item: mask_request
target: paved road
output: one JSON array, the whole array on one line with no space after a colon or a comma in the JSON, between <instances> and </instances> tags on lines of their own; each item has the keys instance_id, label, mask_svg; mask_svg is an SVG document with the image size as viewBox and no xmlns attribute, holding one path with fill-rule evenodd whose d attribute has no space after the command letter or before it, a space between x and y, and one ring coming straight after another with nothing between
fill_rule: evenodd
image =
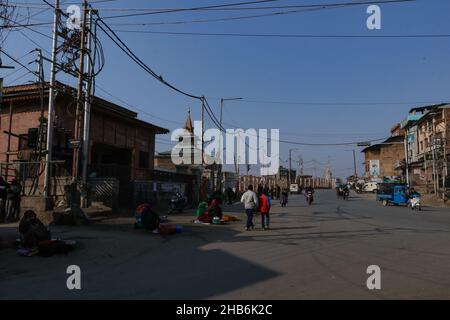
<instances>
[{"instance_id":1,"label":"paved road","mask_svg":"<svg viewBox=\"0 0 450 320\"><path fill-rule=\"evenodd\" d=\"M187 225L183 234L167 237L145 233L130 227L130 219L117 220L114 225L107 224L84 227L56 228L54 234L80 241L80 248L66 256L25 258L17 257L12 249L0 249L0 298L69 298L200 299L389 299L450 298L450 209L425 208L421 213L412 213L410 209L399 207L384 207L367 198L353 195L348 201L337 200L333 191L317 191L315 204L308 208L302 196L292 196L287 208L273 206L272 230L243 231L242 221L224 226L211 226L188 224L190 217L181 216L174 219ZM82 291L67 291L65 268L71 264L80 265L82 272ZM381 290L369 291L366 286L368 265L378 265L381 269ZM236 206L228 209L236 213L241 208ZM0 233L12 232L6 228L0 228Z\"/></svg>"}]
</instances>

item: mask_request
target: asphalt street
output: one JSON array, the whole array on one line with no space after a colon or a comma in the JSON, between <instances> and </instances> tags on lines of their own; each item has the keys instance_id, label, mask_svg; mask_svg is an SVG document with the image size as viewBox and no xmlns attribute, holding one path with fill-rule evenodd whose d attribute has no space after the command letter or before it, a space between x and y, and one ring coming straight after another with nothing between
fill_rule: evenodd
<instances>
[{"instance_id":1,"label":"asphalt street","mask_svg":"<svg viewBox=\"0 0 450 320\"><path fill-rule=\"evenodd\" d=\"M348 201L337 199L334 191L317 191L314 205L308 207L302 195L291 196L287 208L282 208L274 201L271 217L271 230L261 231L259 217L255 217L256 230L246 232L242 221L220 226L191 224L191 215L172 216L171 220L184 225L183 233L166 237L132 229L132 218L117 219L89 226L71 227L55 227L52 231L55 236L79 241L79 248L67 255L47 258L37 257L26 258L17 256L13 248L0 249L0 299L22 298L33 299L59 298L66 299L334 299L450 299L450 209L425 207L422 212L414 212L404 207L384 207L367 197L352 194ZM70 265L81 266L82 290L68 290L66 286L66 268ZM366 285L367 269L372 264L381 268L381 290L369 290ZM244 219L241 204L224 208ZM13 226L1 226L0 235L13 234Z\"/></svg>"}]
</instances>

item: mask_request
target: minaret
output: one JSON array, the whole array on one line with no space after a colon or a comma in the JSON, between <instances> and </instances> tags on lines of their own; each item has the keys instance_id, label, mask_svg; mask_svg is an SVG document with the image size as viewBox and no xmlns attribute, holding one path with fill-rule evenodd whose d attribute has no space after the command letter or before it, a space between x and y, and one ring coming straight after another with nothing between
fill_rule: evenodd
<instances>
[{"instance_id":1,"label":"minaret","mask_svg":"<svg viewBox=\"0 0 450 320\"><path fill-rule=\"evenodd\" d=\"M190 113L190 109L189 108L185 124L185 129L192 134L194 133L194 128L192 124Z\"/></svg>"},{"instance_id":2,"label":"minaret","mask_svg":"<svg viewBox=\"0 0 450 320\"><path fill-rule=\"evenodd\" d=\"M190 109L188 109L187 117L186 118L184 130L185 128L186 132L183 138L181 137L180 136L180 140L182 139L190 144L191 154L191 165L194 164L196 147L195 149L195 142L194 127L192 123L190 112Z\"/></svg>"}]
</instances>

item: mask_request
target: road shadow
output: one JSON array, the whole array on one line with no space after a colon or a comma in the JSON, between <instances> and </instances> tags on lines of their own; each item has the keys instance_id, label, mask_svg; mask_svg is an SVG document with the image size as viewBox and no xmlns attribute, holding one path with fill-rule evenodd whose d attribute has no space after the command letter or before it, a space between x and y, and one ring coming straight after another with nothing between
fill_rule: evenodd
<instances>
[{"instance_id":1,"label":"road shadow","mask_svg":"<svg viewBox=\"0 0 450 320\"><path fill-rule=\"evenodd\" d=\"M245 242L251 240L250 236L224 226L190 225L185 227L181 234L163 236L140 230L135 230L131 224L116 224L112 233L109 226L57 227L53 228L53 236L76 240L79 244L78 249L67 255L44 258L38 256L27 258L17 256L14 248L6 248L0 251L0 267L2 286L0 299L57 299L184 299L206 299L221 295L266 281L280 275L280 273L223 250L215 248L207 249L209 244L233 241ZM65 270L71 264L79 265L83 274L83 291L71 291L65 288L67 277Z\"/></svg>"},{"instance_id":2,"label":"road shadow","mask_svg":"<svg viewBox=\"0 0 450 320\"><path fill-rule=\"evenodd\" d=\"M302 226L298 227L280 227L270 228L270 231L274 231L289 230L297 230L308 229L317 228L317 226Z\"/></svg>"}]
</instances>

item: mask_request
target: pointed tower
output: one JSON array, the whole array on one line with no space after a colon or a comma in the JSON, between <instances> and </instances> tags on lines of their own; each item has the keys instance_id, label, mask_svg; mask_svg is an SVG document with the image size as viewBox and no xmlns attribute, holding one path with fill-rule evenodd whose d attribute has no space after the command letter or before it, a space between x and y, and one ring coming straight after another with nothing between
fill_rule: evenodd
<instances>
[{"instance_id":1,"label":"pointed tower","mask_svg":"<svg viewBox=\"0 0 450 320\"><path fill-rule=\"evenodd\" d=\"M189 108L187 115L185 123L184 132L179 138L179 142L183 142L184 148L188 148L190 149L191 157L190 166L194 165L196 157L197 157L201 156L199 152L196 147L196 137L194 133L194 127L192 123L190 112Z\"/></svg>"},{"instance_id":2,"label":"pointed tower","mask_svg":"<svg viewBox=\"0 0 450 320\"><path fill-rule=\"evenodd\" d=\"M194 126L193 128L191 117L190 114L190 110L189 108L185 124L185 129L192 134L193 134L194 130Z\"/></svg>"}]
</instances>

